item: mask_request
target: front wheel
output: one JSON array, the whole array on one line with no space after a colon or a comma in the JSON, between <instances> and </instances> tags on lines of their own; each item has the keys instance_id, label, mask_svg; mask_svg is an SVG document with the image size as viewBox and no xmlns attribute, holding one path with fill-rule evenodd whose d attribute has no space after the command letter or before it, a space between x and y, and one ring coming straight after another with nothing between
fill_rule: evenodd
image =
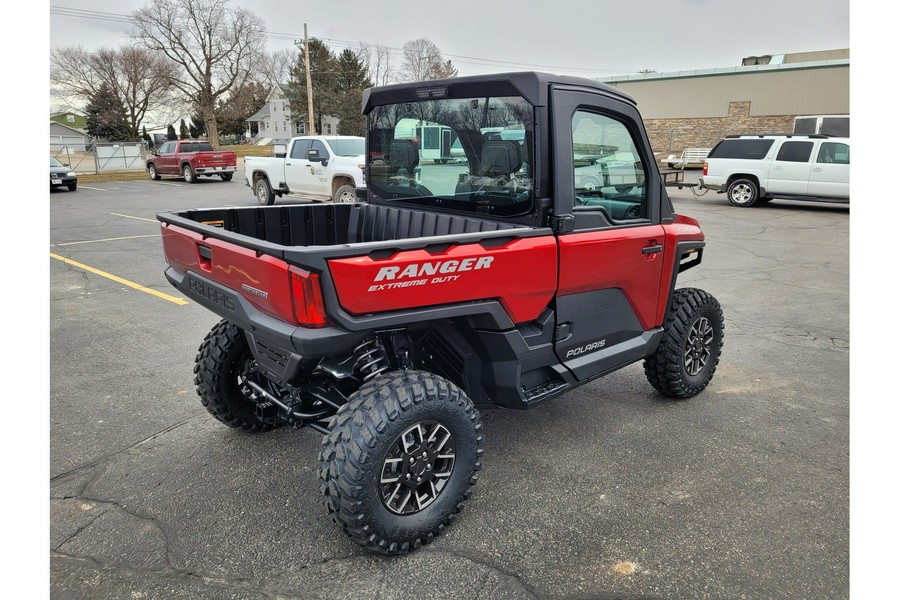
<instances>
[{"instance_id":1,"label":"front wheel","mask_svg":"<svg viewBox=\"0 0 900 600\"><path fill-rule=\"evenodd\" d=\"M259 419L256 414L256 405L250 398L252 391L246 383L253 357L243 331L229 322L222 320L209 332L200 347L196 358L194 370L197 391L203 405L215 418L229 427L255 432L272 430L275 426ZM259 383L268 386L273 385L261 379Z\"/></svg>"},{"instance_id":2,"label":"front wheel","mask_svg":"<svg viewBox=\"0 0 900 600\"><path fill-rule=\"evenodd\" d=\"M73 192L77 190L77 182L73 183L71 183L67 185L67 188L68 190Z\"/></svg>"},{"instance_id":3,"label":"front wheel","mask_svg":"<svg viewBox=\"0 0 900 600\"><path fill-rule=\"evenodd\" d=\"M721 307L717 300L705 291L693 288L684 288L675 291L664 327L664 334L655 353L645 359L644 364L645 375L652 386L665 396L678 399L688 398L700 393L708 384L714 375L721 353L724 336L724 319Z\"/></svg>"},{"instance_id":4,"label":"front wheel","mask_svg":"<svg viewBox=\"0 0 900 600\"><path fill-rule=\"evenodd\" d=\"M254 185L254 192L259 205L266 206L274 204L275 196L266 178L260 178Z\"/></svg>"},{"instance_id":5,"label":"front wheel","mask_svg":"<svg viewBox=\"0 0 900 600\"><path fill-rule=\"evenodd\" d=\"M159 180L161 177L158 172L154 164L150 163L147 167L148 173L149 178L154 181Z\"/></svg>"},{"instance_id":6,"label":"front wheel","mask_svg":"<svg viewBox=\"0 0 900 600\"><path fill-rule=\"evenodd\" d=\"M345 184L338 187L334 194L333 199L334 203L353 203L358 200L355 189L353 186Z\"/></svg>"},{"instance_id":7,"label":"front wheel","mask_svg":"<svg viewBox=\"0 0 900 600\"><path fill-rule=\"evenodd\" d=\"M186 183L193 183L197 180L193 170L189 164L185 164L183 167L183 178Z\"/></svg>"},{"instance_id":8,"label":"front wheel","mask_svg":"<svg viewBox=\"0 0 900 600\"><path fill-rule=\"evenodd\" d=\"M379 376L362 386L339 411L330 424L320 456L320 481L325 503L332 518L352 540L369 550L385 554L404 554L430 542L448 526L470 496L481 466L482 451L481 418L473 404L460 388L439 376L419 371L398 371Z\"/></svg>"},{"instance_id":9,"label":"front wheel","mask_svg":"<svg viewBox=\"0 0 900 600\"><path fill-rule=\"evenodd\" d=\"M753 205L757 200L759 196L759 189L757 185L754 181L747 179L737 179L728 186L727 193L728 200L732 205L740 207L748 207Z\"/></svg>"}]
</instances>

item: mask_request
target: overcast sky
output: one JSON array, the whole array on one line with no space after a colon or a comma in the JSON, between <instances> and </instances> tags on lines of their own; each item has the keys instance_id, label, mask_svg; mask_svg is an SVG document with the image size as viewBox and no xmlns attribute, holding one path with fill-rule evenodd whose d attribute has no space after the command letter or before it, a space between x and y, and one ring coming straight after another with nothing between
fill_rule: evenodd
<instances>
[{"instance_id":1,"label":"overcast sky","mask_svg":"<svg viewBox=\"0 0 900 600\"><path fill-rule=\"evenodd\" d=\"M592 77L629 74L647 69L662 72L738 66L745 56L849 48L849 0L530 0L509 1L487 0L453 0L438 2L423 0L320 0L316 2L272 0L232 0L231 5L245 7L266 21L269 49L295 48L293 41L302 39L305 22L310 36L322 39L336 52L363 42L394 48L393 67L400 67L400 50L405 42L424 37L434 42L463 75L528 70L543 70L559 74ZM80 45L89 49L118 46L128 41L129 13L145 5L147 0L49 0L49 48Z\"/></svg>"}]
</instances>

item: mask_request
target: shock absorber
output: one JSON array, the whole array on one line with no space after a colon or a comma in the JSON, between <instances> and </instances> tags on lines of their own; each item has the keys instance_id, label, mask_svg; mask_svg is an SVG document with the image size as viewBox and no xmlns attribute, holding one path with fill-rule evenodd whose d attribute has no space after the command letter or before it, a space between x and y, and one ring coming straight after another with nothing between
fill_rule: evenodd
<instances>
[{"instance_id":1,"label":"shock absorber","mask_svg":"<svg viewBox=\"0 0 900 600\"><path fill-rule=\"evenodd\" d=\"M390 365L384 350L375 338L372 337L365 340L354 349L354 354L356 357L354 368L359 370L363 377L363 381L366 382L390 369Z\"/></svg>"}]
</instances>

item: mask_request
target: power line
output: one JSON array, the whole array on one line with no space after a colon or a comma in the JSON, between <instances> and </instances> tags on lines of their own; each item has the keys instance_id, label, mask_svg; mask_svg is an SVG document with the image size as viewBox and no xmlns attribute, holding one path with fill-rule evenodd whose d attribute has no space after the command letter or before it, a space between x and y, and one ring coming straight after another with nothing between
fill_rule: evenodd
<instances>
[{"instance_id":1,"label":"power line","mask_svg":"<svg viewBox=\"0 0 900 600\"><path fill-rule=\"evenodd\" d=\"M553 65L543 65L528 63L442 53L442 57L451 59L457 63L478 66L495 66L503 68L522 68L532 70L562 71L573 73L635 73L636 69L588 68ZM133 19L128 15L99 11L56 6L50 5L50 14L79 18L133 24ZM354 42L332 38L318 38L322 41L341 48L355 49L361 45L370 45L387 49L393 55L402 57L403 49L379 44L372 44L360 41ZM299 34L276 32L267 32L265 37L272 40L296 42L304 37Z\"/></svg>"}]
</instances>

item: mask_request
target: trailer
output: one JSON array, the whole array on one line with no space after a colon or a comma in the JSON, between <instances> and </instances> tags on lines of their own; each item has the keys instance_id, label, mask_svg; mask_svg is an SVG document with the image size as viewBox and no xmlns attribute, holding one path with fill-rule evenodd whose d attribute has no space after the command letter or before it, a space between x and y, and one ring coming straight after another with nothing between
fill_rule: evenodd
<instances>
[{"instance_id":1,"label":"trailer","mask_svg":"<svg viewBox=\"0 0 900 600\"><path fill-rule=\"evenodd\" d=\"M673 169L696 168L702 168L711 148L685 148L681 155L670 154L666 160L668 168Z\"/></svg>"}]
</instances>

